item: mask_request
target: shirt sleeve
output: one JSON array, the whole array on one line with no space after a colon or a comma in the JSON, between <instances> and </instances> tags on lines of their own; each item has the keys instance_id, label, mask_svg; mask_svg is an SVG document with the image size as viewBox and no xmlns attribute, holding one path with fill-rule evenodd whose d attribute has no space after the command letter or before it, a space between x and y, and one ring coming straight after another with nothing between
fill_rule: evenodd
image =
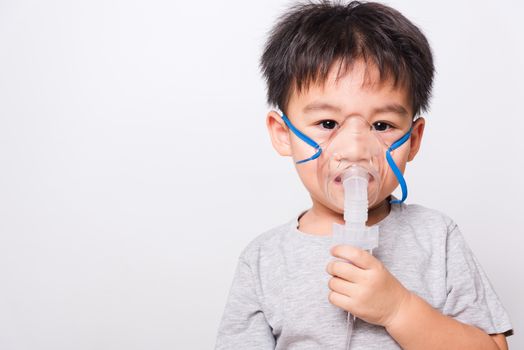
<instances>
[{"instance_id":1,"label":"shirt sleeve","mask_svg":"<svg viewBox=\"0 0 524 350\"><path fill-rule=\"evenodd\" d=\"M503 333L508 336L513 334L512 326L507 313L494 290L487 276L465 241L457 225L453 223L449 226L446 248L446 262L447 274L446 278L447 292L447 298L442 312L462 322L478 327L489 334Z\"/></svg>"},{"instance_id":2,"label":"shirt sleeve","mask_svg":"<svg viewBox=\"0 0 524 350\"><path fill-rule=\"evenodd\" d=\"M254 276L250 267L244 259L240 257L227 301L224 313L219 327L215 350L233 349L260 350L275 349L275 341L272 330L265 317L257 292Z\"/></svg>"}]
</instances>

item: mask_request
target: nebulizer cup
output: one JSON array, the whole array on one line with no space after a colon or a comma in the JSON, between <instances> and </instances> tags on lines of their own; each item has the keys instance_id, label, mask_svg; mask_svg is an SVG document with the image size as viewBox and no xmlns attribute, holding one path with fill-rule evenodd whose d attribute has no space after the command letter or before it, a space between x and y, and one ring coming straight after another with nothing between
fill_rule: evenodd
<instances>
[{"instance_id":1,"label":"nebulizer cup","mask_svg":"<svg viewBox=\"0 0 524 350\"><path fill-rule=\"evenodd\" d=\"M347 244L361 248L370 252L378 246L378 226L367 227L366 222L368 218L368 181L370 174L367 170L357 165L352 165L342 174L342 181L344 189L344 218L345 224L341 225L336 223L333 224L333 244ZM347 319L346 349L349 349L356 321L356 317L348 312Z\"/></svg>"}]
</instances>

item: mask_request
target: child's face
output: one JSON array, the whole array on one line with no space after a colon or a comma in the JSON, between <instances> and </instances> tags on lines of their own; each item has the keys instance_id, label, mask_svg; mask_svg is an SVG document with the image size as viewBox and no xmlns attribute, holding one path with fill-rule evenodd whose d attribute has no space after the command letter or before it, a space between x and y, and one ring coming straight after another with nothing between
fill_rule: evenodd
<instances>
[{"instance_id":1,"label":"child's face","mask_svg":"<svg viewBox=\"0 0 524 350\"><path fill-rule=\"evenodd\" d=\"M318 127L318 122L326 119L341 122L349 115L360 115L371 123L381 119L394 118L401 121L406 130L411 126L413 113L406 89L400 87L394 88L392 83L388 81L382 84L378 83L378 71L372 67L368 68L369 81L373 83L363 86L365 70L364 61L359 61L347 73L336 81L337 67L330 71L324 85L320 83L310 85L308 89L299 93L293 92L290 97L287 107L287 115L294 126L307 135L309 130L313 127ZM290 156L295 160L306 159L314 153L312 147L299 138L288 129L278 113L270 112L268 116L267 123L274 147L281 155ZM342 214L329 199L321 183L325 180L320 178L316 159L302 164L296 164L297 171L301 179L311 196L314 206L322 206L326 209ZM412 135L406 143L392 153L394 159L399 168L403 173L407 162L413 159L419 148L424 126L424 120L420 117L413 126ZM378 197L371 209L380 205L393 191L397 187L398 183L391 169L385 173ZM405 110L405 115L392 111L377 113L372 111L390 105L399 106Z\"/></svg>"}]
</instances>

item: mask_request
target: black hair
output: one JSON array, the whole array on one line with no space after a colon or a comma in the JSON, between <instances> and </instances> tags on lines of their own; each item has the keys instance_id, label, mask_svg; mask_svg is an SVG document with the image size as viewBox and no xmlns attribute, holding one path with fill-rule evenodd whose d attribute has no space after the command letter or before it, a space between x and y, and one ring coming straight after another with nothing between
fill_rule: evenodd
<instances>
[{"instance_id":1,"label":"black hair","mask_svg":"<svg viewBox=\"0 0 524 350\"><path fill-rule=\"evenodd\" d=\"M428 108L434 73L433 57L428 41L420 29L395 9L379 3L371 2L352 1L345 5L339 2L322 1L315 3L300 3L292 7L280 17L270 33L261 58L260 65L262 73L267 83L267 102L285 111L291 92L295 89L299 92L313 82L325 82L329 71L335 62L340 62L338 75L347 72L358 59L363 59L368 67L370 60L378 68L380 83L391 78L395 87L401 85L407 89L414 117Z\"/></svg>"}]
</instances>

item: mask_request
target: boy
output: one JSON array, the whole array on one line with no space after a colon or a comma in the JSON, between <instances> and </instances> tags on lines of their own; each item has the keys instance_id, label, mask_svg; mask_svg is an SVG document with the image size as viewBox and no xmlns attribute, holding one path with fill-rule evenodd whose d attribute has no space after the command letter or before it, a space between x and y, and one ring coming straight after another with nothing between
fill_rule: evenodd
<instances>
[{"instance_id":1,"label":"boy","mask_svg":"<svg viewBox=\"0 0 524 350\"><path fill-rule=\"evenodd\" d=\"M216 349L508 349L505 336L513 334L509 318L477 261L466 244L456 224L442 213L416 205L406 205L407 187L402 176L407 162L413 160L419 150L425 125L420 113L427 110L434 72L433 60L429 44L420 30L396 10L380 4L353 2L346 5L323 2L295 6L281 18L272 31L261 60L261 66L268 84L268 101L283 112L271 111L267 117L267 124L273 146L281 156L291 156L301 179L312 198L313 206L292 220L257 237L241 254L218 334ZM340 203L341 188L341 170L357 165L369 171L368 226L378 225L379 245L372 253L351 245L333 245L332 234L333 223L344 224L343 208ZM400 183L403 195L400 200L390 195Z\"/></svg>"}]
</instances>

